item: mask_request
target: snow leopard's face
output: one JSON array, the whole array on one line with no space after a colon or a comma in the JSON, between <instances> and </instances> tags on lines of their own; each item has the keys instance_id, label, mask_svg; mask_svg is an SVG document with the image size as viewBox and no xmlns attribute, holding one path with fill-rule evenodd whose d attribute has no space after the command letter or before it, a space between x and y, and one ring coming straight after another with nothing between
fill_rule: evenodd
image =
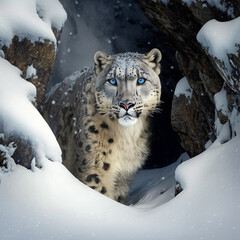
<instances>
[{"instance_id":1,"label":"snow leopard's face","mask_svg":"<svg viewBox=\"0 0 240 240\"><path fill-rule=\"evenodd\" d=\"M161 54L158 49L154 49L147 54L127 53L109 56L101 52L97 52L94 58L96 65L96 72L97 76L95 84L96 86L96 95L98 111L102 114L106 114L110 116L110 118L117 118L119 123L124 126L130 126L135 124L140 116L151 114L156 108L160 100L161 90L160 81L158 75L160 72L160 66Z\"/></svg>"}]
</instances>

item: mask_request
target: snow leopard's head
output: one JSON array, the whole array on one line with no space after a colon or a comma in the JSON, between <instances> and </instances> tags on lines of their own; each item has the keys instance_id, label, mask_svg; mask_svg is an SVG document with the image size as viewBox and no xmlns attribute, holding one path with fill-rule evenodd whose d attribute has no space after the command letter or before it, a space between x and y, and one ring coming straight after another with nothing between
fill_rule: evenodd
<instances>
[{"instance_id":1,"label":"snow leopard's head","mask_svg":"<svg viewBox=\"0 0 240 240\"><path fill-rule=\"evenodd\" d=\"M161 91L161 84L158 76L160 73L160 61L162 56L160 51L157 49L153 49L148 54L128 53L123 53L115 55L108 55L100 51L96 52L94 56L95 67L96 75L97 75L95 84L96 88L96 97L98 110L102 115L106 114L110 116L111 119L117 118L119 123L124 126L134 125L140 116L148 115L155 111L157 106L160 101Z\"/></svg>"}]
</instances>

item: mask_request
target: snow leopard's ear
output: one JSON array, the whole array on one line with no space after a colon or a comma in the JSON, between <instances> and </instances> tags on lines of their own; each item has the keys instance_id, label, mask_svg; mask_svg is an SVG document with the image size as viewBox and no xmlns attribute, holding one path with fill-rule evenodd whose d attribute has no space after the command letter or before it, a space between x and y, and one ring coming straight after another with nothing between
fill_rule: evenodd
<instances>
[{"instance_id":1,"label":"snow leopard's ear","mask_svg":"<svg viewBox=\"0 0 240 240\"><path fill-rule=\"evenodd\" d=\"M95 68L96 73L97 75L104 69L105 69L110 60L110 56L105 53L101 51L97 51L94 56Z\"/></svg>"},{"instance_id":2,"label":"snow leopard's ear","mask_svg":"<svg viewBox=\"0 0 240 240\"><path fill-rule=\"evenodd\" d=\"M153 49L148 53L146 54L145 55L143 59L144 62L146 63L159 75L161 70L161 66L160 62L162 58L162 55L159 49L155 48Z\"/></svg>"}]
</instances>

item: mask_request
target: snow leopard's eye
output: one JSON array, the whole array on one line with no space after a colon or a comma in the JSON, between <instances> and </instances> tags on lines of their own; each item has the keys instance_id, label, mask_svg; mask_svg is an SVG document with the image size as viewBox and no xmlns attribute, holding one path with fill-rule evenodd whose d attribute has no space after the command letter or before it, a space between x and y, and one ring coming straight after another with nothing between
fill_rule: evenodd
<instances>
[{"instance_id":1,"label":"snow leopard's eye","mask_svg":"<svg viewBox=\"0 0 240 240\"><path fill-rule=\"evenodd\" d=\"M117 80L114 78L110 79L107 81L112 85L117 86Z\"/></svg>"},{"instance_id":2,"label":"snow leopard's eye","mask_svg":"<svg viewBox=\"0 0 240 240\"><path fill-rule=\"evenodd\" d=\"M139 78L137 81L137 85L143 85L146 81L146 79L144 78Z\"/></svg>"}]
</instances>

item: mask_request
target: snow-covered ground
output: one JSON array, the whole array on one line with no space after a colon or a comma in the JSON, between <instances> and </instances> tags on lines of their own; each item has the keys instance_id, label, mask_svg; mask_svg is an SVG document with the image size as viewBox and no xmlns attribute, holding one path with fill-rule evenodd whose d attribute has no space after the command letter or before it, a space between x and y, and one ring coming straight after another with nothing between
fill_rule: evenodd
<instances>
[{"instance_id":1,"label":"snow-covered ground","mask_svg":"<svg viewBox=\"0 0 240 240\"><path fill-rule=\"evenodd\" d=\"M1 174L0 195L0 239L7 240L33 240L54 239L58 240L111 239L158 239L171 240L181 239L190 240L194 239L219 240L238 240L240 233L240 159L239 155L240 145L240 138L236 137L229 142L221 145L217 141L207 150L200 155L183 163L177 168L176 177L184 189L179 195L163 204L163 200L160 195L170 178L163 169L141 172L137 188L141 198L138 204L131 206L124 206L100 194L84 185L72 176L61 163L44 160L44 167L40 169L36 168L32 171L18 165L13 172ZM141 186L147 193L141 192ZM156 184L156 178L161 181ZM148 195L151 199L146 201Z\"/></svg>"}]
</instances>

